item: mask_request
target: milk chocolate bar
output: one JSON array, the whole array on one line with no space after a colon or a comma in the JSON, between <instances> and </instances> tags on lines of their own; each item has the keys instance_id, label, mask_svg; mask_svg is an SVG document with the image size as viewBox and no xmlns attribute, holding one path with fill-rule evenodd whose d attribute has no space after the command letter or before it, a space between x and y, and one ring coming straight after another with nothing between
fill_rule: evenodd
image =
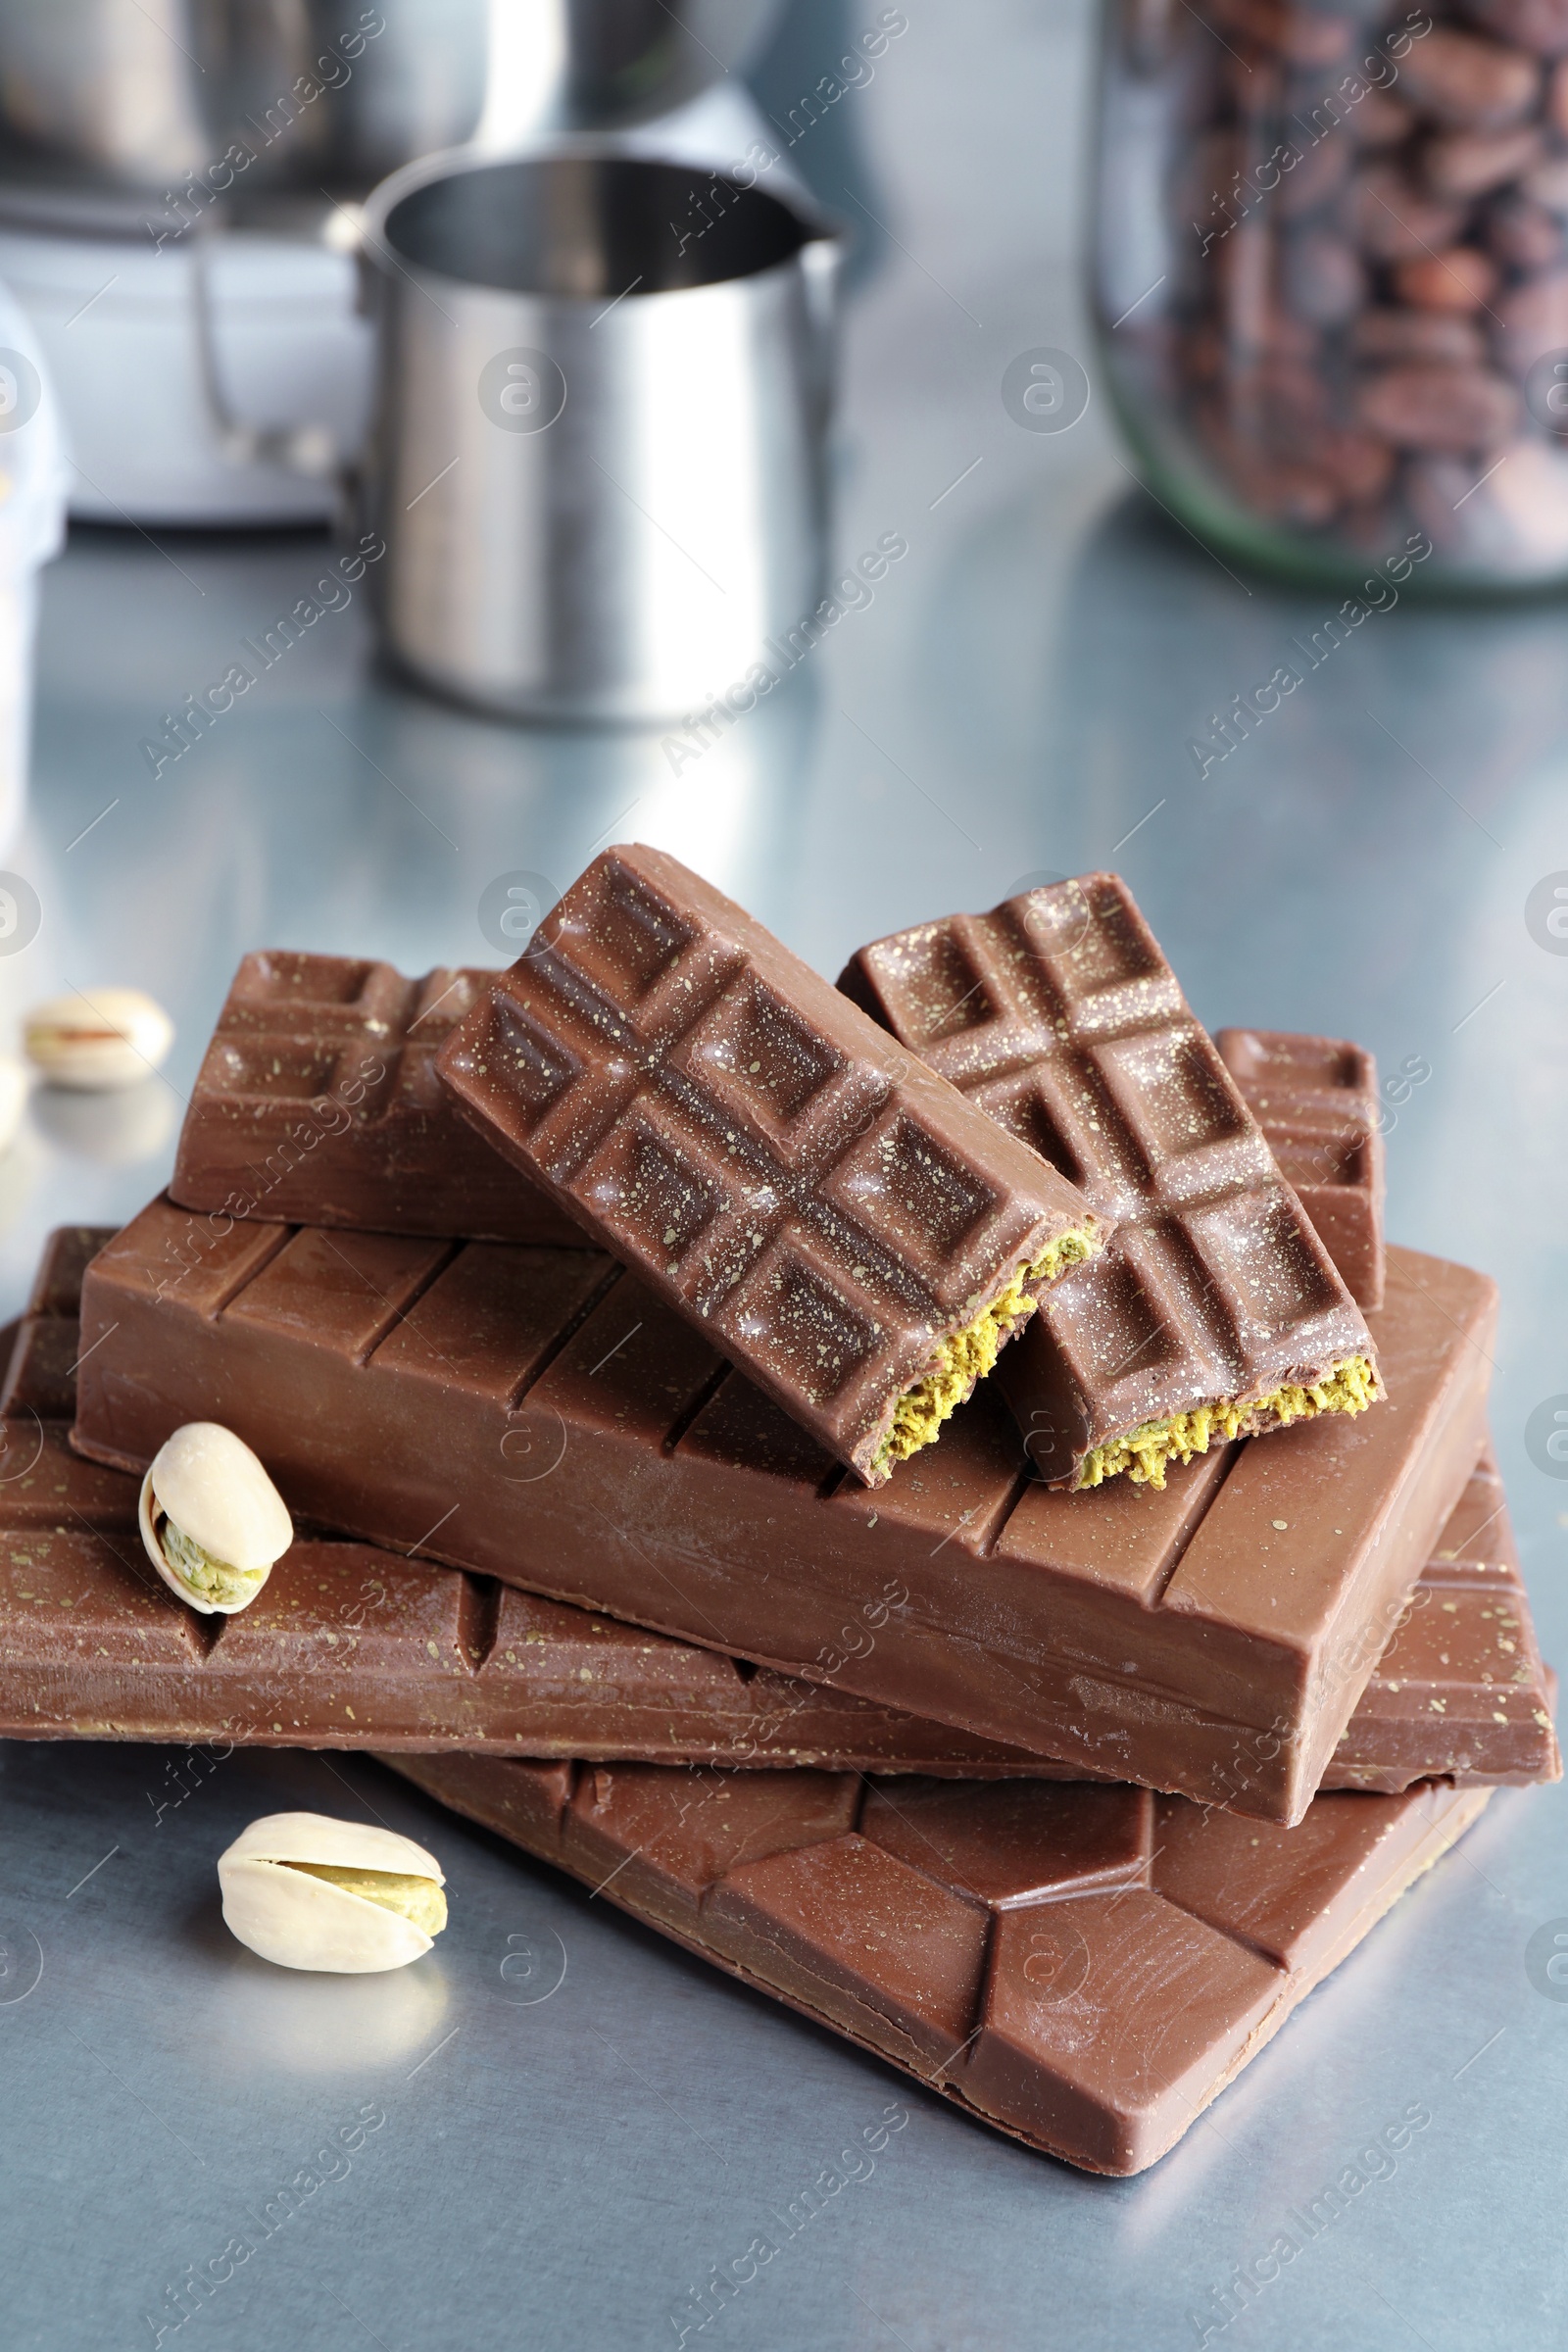
<instances>
[{"instance_id":1,"label":"milk chocolate bar","mask_svg":"<svg viewBox=\"0 0 1568 2352\"><path fill-rule=\"evenodd\" d=\"M1066 1182L885 1035L739 907L668 856L639 846L604 852L541 924L525 956L499 979L442 1048L436 1066L464 1108L497 1147L737 1366L829 1452L872 1487L935 1437L1062 1268L1098 1248L1103 1222Z\"/></svg>"},{"instance_id":2,"label":"milk chocolate bar","mask_svg":"<svg viewBox=\"0 0 1568 2352\"><path fill-rule=\"evenodd\" d=\"M14 1461L23 1478L0 1503L0 1737L405 1750L716 1766L748 1772L797 1767L966 1779L1100 1779L1071 1764L1025 1754L801 1679L742 1670L733 1660L505 1586L304 1530L246 1612L205 1624L181 1607L145 1562L135 1522L137 1481L72 1454L60 1427L0 1424L0 1467ZM1438 1773L1464 1785L1530 1785L1560 1777L1549 1705L1523 1592L1495 1564L1470 1582L1429 1566L1325 1773L1323 1788L1397 1791Z\"/></svg>"},{"instance_id":3,"label":"milk chocolate bar","mask_svg":"<svg viewBox=\"0 0 1568 2352\"><path fill-rule=\"evenodd\" d=\"M1348 1041L1229 1027L1216 1033L1214 1045L1260 1126L1283 1176L1293 1188L1355 1301L1365 1309L1383 1303L1384 1124L1373 1056Z\"/></svg>"},{"instance_id":4,"label":"milk chocolate bar","mask_svg":"<svg viewBox=\"0 0 1568 2352\"><path fill-rule=\"evenodd\" d=\"M1034 2147L1097 2174L1137 2174L1168 2150L1319 1983L1478 1816L1491 1792L1431 1783L1403 1796L1319 1795L1298 1828L1279 1829L1137 1788L1041 1783L881 1782L810 1772L742 1778L688 1769L516 1764L466 1756L387 1756L384 1761L448 1806L551 1862L691 1951L895 2065L968 2113Z\"/></svg>"},{"instance_id":5,"label":"milk chocolate bar","mask_svg":"<svg viewBox=\"0 0 1568 2352\"><path fill-rule=\"evenodd\" d=\"M201 1248L205 1218L307 1219L322 1226L569 1245L579 1240L577 1228L540 1190L521 1178L461 1116L433 1071L436 1051L495 977L489 970L440 968L416 981L380 961L271 950L242 959L198 1075L179 1142L171 1197L192 1212L190 1247Z\"/></svg>"},{"instance_id":6,"label":"milk chocolate bar","mask_svg":"<svg viewBox=\"0 0 1568 2352\"><path fill-rule=\"evenodd\" d=\"M1029 1476L1015 1429L988 1383L955 1418L938 1451L907 1462L872 1496L640 1281L600 1254L235 1224L195 1267L170 1263L181 1213L156 1200L93 1260L84 1282L76 1445L92 1458L139 1470L182 1422L223 1421L258 1451L297 1516L391 1548L429 1556L1029 1750L1278 1819L1300 1817L1480 1452L1495 1292L1487 1277L1407 1250L1390 1250L1389 1301L1374 1320L1393 1395L1375 1414L1322 1416L1261 1442L1212 1449L1154 1489L1117 1479L1086 1495L1049 1491Z\"/></svg>"},{"instance_id":7,"label":"milk chocolate bar","mask_svg":"<svg viewBox=\"0 0 1568 2352\"><path fill-rule=\"evenodd\" d=\"M788 1766L976 1777L1080 1777L1085 1769L986 1741L826 1687L770 1673L585 1611L366 1545L304 1531L244 1617L197 1622L149 1572L135 1526L137 1482L67 1451L61 1425L74 1411L80 1272L110 1232L74 1227L51 1236L0 1397L0 1736L115 1738L312 1746L438 1746L536 1757ZM1547 1694L1496 1473L1485 1458L1441 1540L1325 1775L1325 1786L1396 1789L1439 1771L1466 1781L1530 1783L1557 1770Z\"/></svg>"},{"instance_id":8,"label":"milk chocolate bar","mask_svg":"<svg viewBox=\"0 0 1568 2352\"><path fill-rule=\"evenodd\" d=\"M1216 1439L1250 1436L1320 1415L1359 1413L1383 1394L1365 1320L1274 1161L1258 1126L1121 880L1112 874L1094 874L1012 898L984 916L956 916L895 935L858 953L839 986L989 1114L1068 1177L1116 1230L1108 1246L1042 1296L1039 1313L998 1369L1037 1471L1051 1483L1086 1489L1119 1474L1159 1485L1167 1462L1203 1453Z\"/></svg>"},{"instance_id":9,"label":"milk chocolate bar","mask_svg":"<svg viewBox=\"0 0 1568 2352\"><path fill-rule=\"evenodd\" d=\"M834 1769L971 1777L1081 1777L1084 1769L976 1739L833 1689L759 1669L551 1600L363 1544L303 1531L252 1607L238 1617L197 1621L148 1570L136 1526L137 1482L68 1451L63 1427L74 1409L80 1269L111 1234L76 1227L52 1236L9 1367L0 1421L0 1737L103 1738L286 1745L437 1747L536 1757ZM1485 1456L1424 1571L1327 1771L1324 1785L1396 1790L1439 1772L1463 1782L1523 1784L1553 1778L1558 1768L1547 1692L1496 1471Z\"/></svg>"}]
</instances>

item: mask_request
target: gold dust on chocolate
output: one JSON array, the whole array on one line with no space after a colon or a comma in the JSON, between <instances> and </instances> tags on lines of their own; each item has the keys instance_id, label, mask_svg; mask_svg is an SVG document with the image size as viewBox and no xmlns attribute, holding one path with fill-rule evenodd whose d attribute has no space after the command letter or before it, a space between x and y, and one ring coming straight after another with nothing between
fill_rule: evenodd
<instances>
[{"instance_id":1,"label":"gold dust on chocolate","mask_svg":"<svg viewBox=\"0 0 1568 2352\"><path fill-rule=\"evenodd\" d=\"M441 1053L441 1075L498 1147L573 1209L613 1254L643 1270L668 1299L869 1485L935 1437L1063 1265L1097 1248L1102 1224L1073 1188L884 1035L740 908L662 853L631 847L603 855L557 906L530 949Z\"/></svg>"},{"instance_id":2,"label":"gold dust on chocolate","mask_svg":"<svg viewBox=\"0 0 1568 2352\"><path fill-rule=\"evenodd\" d=\"M1038 1472L1051 1483L1086 1488L1117 1475L1160 1487L1169 1462L1322 1413L1360 1413L1383 1394L1366 1323L1270 1153L1259 1125L1201 1027L1123 883L1106 874L1028 892L981 917L956 916L881 941L855 957L840 986L993 1117L1050 1160L1115 1228L1106 1248L1043 1292L1038 1313L996 1369Z\"/></svg>"}]
</instances>

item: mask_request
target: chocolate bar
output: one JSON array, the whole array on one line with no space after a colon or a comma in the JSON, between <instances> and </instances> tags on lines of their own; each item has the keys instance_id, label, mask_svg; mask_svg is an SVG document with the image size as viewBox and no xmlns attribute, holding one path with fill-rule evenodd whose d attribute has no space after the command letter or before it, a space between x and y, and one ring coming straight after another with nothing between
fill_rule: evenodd
<instances>
[{"instance_id":1,"label":"chocolate bar","mask_svg":"<svg viewBox=\"0 0 1568 2352\"><path fill-rule=\"evenodd\" d=\"M1373 1056L1348 1041L1228 1027L1215 1033L1214 1045L1259 1124L1285 1181L1292 1186L1355 1301L1365 1309L1382 1304L1384 1174L1383 1116Z\"/></svg>"},{"instance_id":2,"label":"chocolate bar","mask_svg":"<svg viewBox=\"0 0 1568 2352\"><path fill-rule=\"evenodd\" d=\"M235 1224L194 1268L176 1259L181 1213L156 1200L93 1260L84 1281L76 1446L94 1459L139 1471L180 1423L220 1420L255 1448L298 1516L402 1552L416 1552L1016 1746L1281 1820L1300 1817L1475 1462L1482 1443L1495 1291L1488 1278L1407 1250L1390 1250L1389 1300L1375 1322L1393 1395L1375 1414L1322 1416L1261 1442L1212 1449L1154 1489L1117 1479L1086 1495L1052 1492L1030 1478L1010 1420L988 1383L954 1419L937 1452L907 1462L872 1496L637 1279L600 1254Z\"/></svg>"},{"instance_id":3,"label":"chocolate bar","mask_svg":"<svg viewBox=\"0 0 1568 2352\"><path fill-rule=\"evenodd\" d=\"M1103 1224L1072 1187L887 1037L745 912L667 855L639 847L604 852L541 924L524 958L502 975L443 1047L436 1067L464 1108L497 1147L751 1379L824 1448L872 1486L935 1437L1061 1270L1098 1248Z\"/></svg>"},{"instance_id":4,"label":"chocolate bar","mask_svg":"<svg viewBox=\"0 0 1568 2352\"><path fill-rule=\"evenodd\" d=\"M271 950L243 957L198 1074L180 1139L170 1197L192 1212L189 1246L199 1250L209 1222L256 1218L372 1230L570 1245L581 1239L574 1223L496 1153L461 1115L434 1074L435 1053L496 976L486 970L440 968L415 981L381 961Z\"/></svg>"},{"instance_id":5,"label":"chocolate bar","mask_svg":"<svg viewBox=\"0 0 1568 2352\"><path fill-rule=\"evenodd\" d=\"M769 1673L579 1609L363 1544L302 1533L246 1613L198 1624L147 1568L136 1525L137 1482L66 1451L60 1424L74 1411L80 1268L111 1234L74 1228L52 1237L10 1365L0 1425L0 1737L100 1737L274 1745L438 1747L527 1756L994 1777L1081 1777L1083 1769L975 1739L829 1688ZM1476 1783L1544 1781L1558 1770L1548 1697L1496 1472L1487 1459L1470 1483L1329 1766L1324 1786L1398 1789L1436 1772ZM50 1423L45 1475L15 1478Z\"/></svg>"},{"instance_id":6,"label":"chocolate bar","mask_svg":"<svg viewBox=\"0 0 1568 2352\"><path fill-rule=\"evenodd\" d=\"M1069 1178L1116 1230L1108 1246L1054 1285L998 1373L1039 1475L1078 1490L1121 1474L1159 1486L1168 1461L1204 1453L1216 1440L1256 1434L1319 1415L1360 1413L1383 1390L1367 1326L1295 1195L1283 1181L1258 1126L1121 880L1107 873L1026 892L983 916L956 916L895 935L858 953L839 987L984 1110Z\"/></svg>"},{"instance_id":7,"label":"chocolate bar","mask_svg":"<svg viewBox=\"0 0 1568 2352\"><path fill-rule=\"evenodd\" d=\"M1404 1796L1319 1795L1298 1828L1279 1829L1137 1788L1043 1783L864 1782L854 1776L805 1772L745 1778L691 1769L533 1765L462 1756L386 1756L386 1763L450 1807L565 1871L689 1950L895 2065L971 2115L1042 2151L1098 2174L1137 2174L1166 2152L1317 1984L1478 1816L1491 1792L1430 1783Z\"/></svg>"}]
</instances>

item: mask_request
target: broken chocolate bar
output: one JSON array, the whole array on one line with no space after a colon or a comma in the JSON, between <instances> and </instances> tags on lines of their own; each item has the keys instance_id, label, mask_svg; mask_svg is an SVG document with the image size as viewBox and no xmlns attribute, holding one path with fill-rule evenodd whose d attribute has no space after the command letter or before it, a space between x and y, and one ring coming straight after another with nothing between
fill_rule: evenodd
<instances>
[{"instance_id":1,"label":"broken chocolate bar","mask_svg":"<svg viewBox=\"0 0 1568 2352\"><path fill-rule=\"evenodd\" d=\"M478 969L438 969L416 981L380 961L273 950L244 956L197 1077L181 1134L171 1195L179 1204L212 1220L257 1218L383 1231L570 1245L578 1229L540 1190L521 1178L463 1118L433 1072L435 1052L496 975ZM202 1218L192 1217L190 1247L202 1247Z\"/></svg>"},{"instance_id":2,"label":"broken chocolate bar","mask_svg":"<svg viewBox=\"0 0 1568 2352\"><path fill-rule=\"evenodd\" d=\"M886 1036L740 908L665 854L638 847L602 854L539 927L527 955L496 983L441 1050L436 1068L485 1135L823 1446L872 1487L935 1437L1059 1272L1097 1249L1105 1224L1068 1184Z\"/></svg>"},{"instance_id":3,"label":"broken chocolate bar","mask_svg":"<svg viewBox=\"0 0 1568 2352\"><path fill-rule=\"evenodd\" d=\"M810 1771L752 1778L669 1768L532 1765L460 1756L387 1756L384 1761L445 1804L553 1864L695 1953L894 2064L970 2114L1041 2150L1098 2174L1137 2174L1168 2150L1315 1986L1477 1817L1491 1792L1433 1783L1403 1796L1320 1795L1297 1829L1272 1828L1138 1788L1040 1783L870 1782Z\"/></svg>"},{"instance_id":4,"label":"broken chocolate bar","mask_svg":"<svg viewBox=\"0 0 1568 2352\"><path fill-rule=\"evenodd\" d=\"M1215 1046L1258 1122L1283 1176L1294 1189L1356 1303L1374 1309L1383 1302L1384 1121L1373 1056L1349 1042L1271 1031L1226 1028L1215 1033Z\"/></svg>"},{"instance_id":5,"label":"broken chocolate bar","mask_svg":"<svg viewBox=\"0 0 1568 2352\"><path fill-rule=\"evenodd\" d=\"M1030 891L982 916L956 916L895 935L858 953L839 987L984 1110L1071 1180L1116 1230L1107 1248L1054 1286L999 1371L1038 1473L1050 1483L1089 1489L1119 1473L1159 1486L1167 1461L1204 1453L1215 1441L1268 1431L1320 1415L1360 1413L1383 1394L1366 1323L1271 1156L1261 1132L1121 880L1098 874Z\"/></svg>"},{"instance_id":6,"label":"broken chocolate bar","mask_svg":"<svg viewBox=\"0 0 1568 2352\"><path fill-rule=\"evenodd\" d=\"M1391 1401L1362 1418L1327 1414L1261 1442L1212 1449L1155 1490L1117 1479L1084 1496L1050 1491L1028 1476L1015 1430L988 1385L956 1416L939 1449L906 1463L872 1496L638 1280L600 1254L236 1224L194 1268L169 1264L181 1213L158 1200L93 1259L84 1283L76 1446L93 1458L139 1471L180 1423L215 1418L254 1447L297 1516L405 1552L416 1551L1023 1748L1283 1820L1302 1813L1481 1450L1495 1293L1488 1278L1411 1251L1390 1250L1389 1301L1375 1320Z\"/></svg>"},{"instance_id":7,"label":"broken chocolate bar","mask_svg":"<svg viewBox=\"0 0 1568 2352\"><path fill-rule=\"evenodd\" d=\"M75 1228L52 1236L10 1364L0 1424L0 1735L327 1746L445 1747L530 1757L726 1763L743 1769L791 1766L982 1777L1079 1777L1082 1768L1032 1757L825 1687L766 1672L576 1608L362 1544L301 1534L246 1613L198 1623L148 1570L136 1528L137 1482L67 1451L59 1424L74 1411L80 1270L111 1234ZM1440 1770L1464 1781L1524 1783L1551 1778L1557 1768L1548 1698L1495 1470L1477 1470L1325 1775L1325 1786L1396 1789Z\"/></svg>"}]
</instances>

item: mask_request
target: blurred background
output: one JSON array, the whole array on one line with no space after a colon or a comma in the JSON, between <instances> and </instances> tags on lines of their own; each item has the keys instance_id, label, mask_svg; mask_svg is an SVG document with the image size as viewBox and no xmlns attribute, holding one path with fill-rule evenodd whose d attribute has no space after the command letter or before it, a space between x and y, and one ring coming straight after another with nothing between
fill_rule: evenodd
<instances>
[{"instance_id":1,"label":"blurred background","mask_svg":"<svg viewBox=\"0 0 1568 2352\"><path fill-rule=\"evenodd\" d=\"M1315 100L1293 51L1257 103L1215 92L1260 23L1298 20L1252 0L1213 17L1218 64L1197 70L1168 8L1114 18L1116 143L1094 165L1097 21L1084 0L710 3L643 47L573 67L554 9L348 8L309 32L367 36L267 159L276 51L193 45L200 8L1 7L0 274L16 304L0 332L20 408L34 365L61 432L12 465L9 827L0 916L0 1031L57 992L134 985L169 1008L176 1038L163 1069L114 1096L36 1086L0 1171L0 1312L15 1312L53 1223L122 1220L166 1179L184 1101L239 954L271 945L389 958L405 971L513 957L495 911L513 881L548 904L609 841L641 838L687 858L831 976L858 943L1033 881L1109 864L1126 875L1204 1021L1318 1031L1369 1045L1385 1073L1392 1238L1490 1269L1503 1286L1494 1420L1547 1655L1568 1656L1568 1470L1525 1442L1532 1415L1567 1388L1568 941L1549 920L1568 878L1568 665L1549 508L1556 444L1526 378L1554 349L1550 59L1466 116L1473 59L1360 120L1390 203L1438 202L1415 225L1447 273L1424 306L1401 259L1365 248L1324 317L1217 329L1172 279L1124 362L1096 222L1113 218L1116 270L1152 277L1195 228L1148 155L1194 156L1241 225L1224 239L1226 286L1306 267L1244 172L1277 113ZM426 165L364 209L383 172L473 137L457 176L518 151L663 164L682 209L641 292L612 278L647 218L537 253L474 227L475 318L396 212L430 183ZM696 368L738 364L760 421L743 449L709 441L638 503L633 473L691 431L646 311L764 278L786 306L703 347ZM535 335L506 321L546 295L585 309L578 348L609 388L515 435L475 398L474 353L519 349L523 402L549 399ZM1186 2176L1216 2249L1171 2256L1172 2168L1097 2207L1095 2252L1220 2276L1226 2184L1195 2144ZM614 629L597 635L582 581L539 571L569 458L620 534ZM1444 495L1456 515L1497 449L1534 473L1523 523L1428 535L1437 600L1386 564ZM1449 1985L1517 1976L1513 1911L1545 1917L1562 1865L1536 1858L1530 1890L1452 1932ZM967 2319L918 2342L992 2344L1040 2304L1000 2259L965 2278ZM1394 363L1363 318L1418 313L1437 378L1400 386L1379 457L1370 418ZM651 607L685 604L719 583L711 638L684 620L662 671L639 632ZM1393 2013L1310 2091L1319 2145ZM753 705L693 725L749 672L731 623L776 649ZM1342 2327L1369 2344L1408 2339L1353 2290L1321 2282ZM1414 2250L1405 2288L1427 2341L1456 2341ZM234 196L208 183L246 120L260 159ZM1438 140L1515 140L1442 163L1454 190L1433 197ZM1494 1878L1508 1870L1501 1806L1473 1848ZM499 609L518 612L516 675L486 634ZM1093 2305L1090 2253L1052 2241ZM1305 209L1317 255L1352 235ZM813 612L815 642L778 658L792 620ZM1327 386L1305 442L1300 370ZM726 226L713 175L753 201ZM1258 350L1298 374L1258 390ZM403 336L377 391L376 332ZM80 70L113 32L115 75ZM1092 2190L1052 2177L1066 2215ZM1496 258L1530 230L1536 262ZM1385 37L1346 12L1346 41Z\"/></svg>"}]
</instances>

